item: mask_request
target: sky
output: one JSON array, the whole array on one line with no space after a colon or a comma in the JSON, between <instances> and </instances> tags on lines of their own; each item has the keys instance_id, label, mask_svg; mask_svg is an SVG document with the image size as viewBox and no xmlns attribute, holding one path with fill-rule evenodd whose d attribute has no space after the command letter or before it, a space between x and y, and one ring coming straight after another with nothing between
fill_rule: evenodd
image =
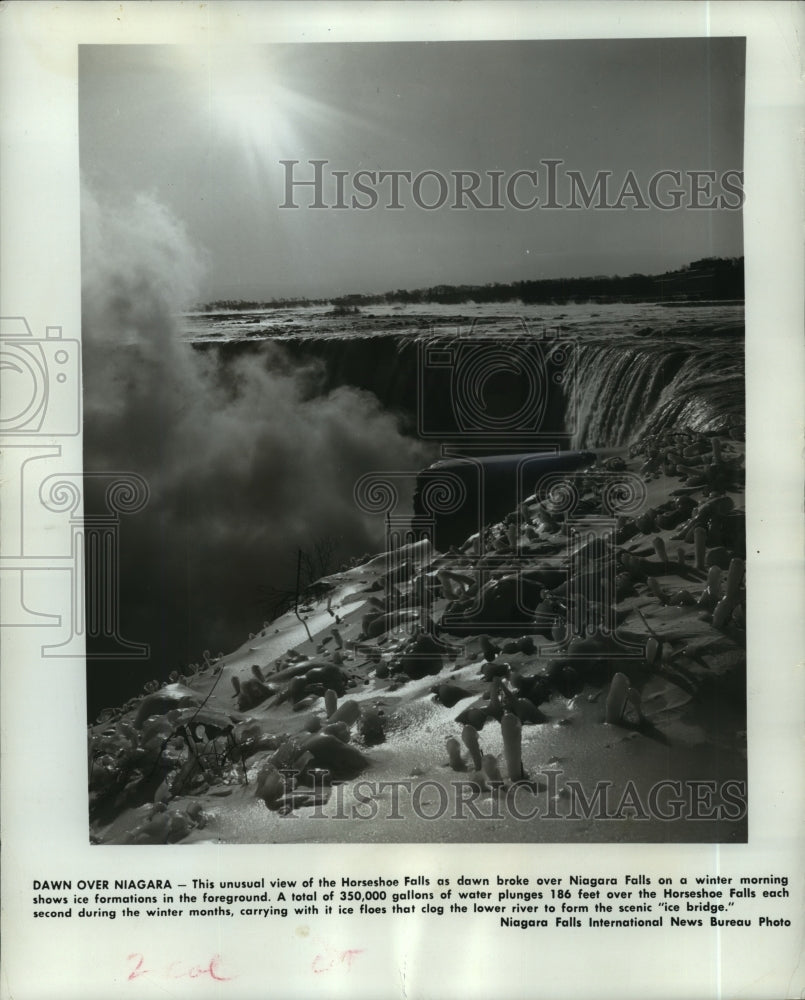
<instances>
[{"instance_id":1,"label":"sky","mask_svg":"<svg viewBox=\"0 0 805 1000\"><path fill-rule=\"evenodd\" d=\"M366 518L352 501L354 484L366 471L417 471L437 457L370 394L345 384L328 393L321 364L291 365L277 343L220 364L184 341L182 312L190 305L220 299L315 298L443 284L479 284L558 276L660 272L702 257L742 253L741 212L725 210L467 209L422 210L406 190L393 210L385 189L376 208L309 209L308 189L293 194L299 208L285 208L285 160L327 160L328 177L342 170L345 184L359 171L500 171L505 179L554 158L592 183L597 171L611 170L617 189L630 169L643 189L658 170L740 170L742 165L743 41L690 39L634 41L320 44L201 49L172 46L81 46L79 67L79 147L82 172L82 319L85 469L136 471L150 486L145 514L127 520L121 545L123 635L151 646L151 657L139 667L90 661L92 710L121 700L123 689L200 658L202 648L229 650L265 618L258 596L266 586L293 587L298 550L311 551L322 538L337 544L337 562L382 548L383 519ZM514 190L524 203L534 196L526 184ZM433 177L419 200L434 201Z\"/></svg>"},{"instance_id":2,"label":"sky","mask_svg":"<svg viewBox=\"0 0 805 1000\"><path fill-rule=\"evenodd\" d=\"M389 182L377 185L379 205L366 211L350 206L357 171L437 171L452 185L451 171L473 171L481 175L480 203L489 204L488 171L501 171L505 182L517 170L539 170L538 188L525 177L514 190L522 202L544 196L545 159L561 160L559 203L569 202L565 171L578 170L589 189L598 171L612 171L609 201L614 202L628 171L633 171L645 199L651 175L661 170L741 171L743 158L744 39L677 39L260 45L248 47L80 46L80 164L85 188L103 209L124 211L144 194L180 224L200 263L198 299L316 297L443 284L502 282L547 277L663 271L704 256L734 256L742 254L741 211L678 209L517 209L505 200L502 210L453 209L454 187L444 207L428 211L417 205L404 181L398 210L388 208ZM295 189L296 209L280 207L285 200L286 160L298 160L296 177L312 178L311 159L325 160L326 203L336 203L333 171L344 171L347 208L309 209L310 189ZM440 193L432 176L420 189L420 200L432 204Z\"/></svg>"}]
</instances>

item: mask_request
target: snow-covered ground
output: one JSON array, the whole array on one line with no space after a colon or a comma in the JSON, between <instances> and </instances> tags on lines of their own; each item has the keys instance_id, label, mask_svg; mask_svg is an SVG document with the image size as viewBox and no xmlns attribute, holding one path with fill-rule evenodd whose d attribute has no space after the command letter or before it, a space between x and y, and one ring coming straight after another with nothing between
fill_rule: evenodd
<instances>
[{"instance_id":1,"label":"snow-covered ground","mask_svg":"<svg viewBox=\"0 0 805 1000\"><path fill-rule=\"evenodd\" d=\"M91 833L95 843L227 842L745 841L747 819L718 797L699 819L690 820L690 798L675 820L671 782L680 782L684 800L690 782L732 782L733 799L746 776L742 510L743 444L725 437L710 455L711 438L689 434L684 442L668 437L624 461L648 483L645 504L618 522L618 533L588 566L578 563L578 537L530 500L514 519L456 550L437 553L425 539L324 579L320 596L281 616L222 659L126 705L90 729ZM608 607L616 615L618 648L606 633L572 637L571 620L590 575L617 581ZM531 622L519 620L504 596L514 581L542 579L545 587ZM680 470L657 457L685 443L691 453ZM583 482L594 516L595 475ZM554 608L556 633L544 623L548 607ZM603 806L589 801L606 782ZM611 457L598 478L619 466ZM475 738L484 761L472 761ZM181 726L194 733L192 750ZM664 781L662 797L650 799ZM212 720L205 734L197 725Z\"/></svg>"}]
</instances>

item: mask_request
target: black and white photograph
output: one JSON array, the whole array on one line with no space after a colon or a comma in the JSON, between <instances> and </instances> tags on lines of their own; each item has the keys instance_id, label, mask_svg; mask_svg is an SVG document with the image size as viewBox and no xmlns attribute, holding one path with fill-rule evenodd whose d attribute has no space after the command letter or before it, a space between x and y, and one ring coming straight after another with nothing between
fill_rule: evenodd
<instances>
[{"instance_id":1,"label":"black and white photograph","mask_svg":"<svg viewBox=\"0 0 805 1000\"><path fill-rule=\"evenodd\" d=\"M439 998L795 999L804 989L803 715L805 250L802 242L803 6L789 2L449 1L1 3L0 8L0 820L3 949L0 1000Z\"/></svg>"},{"instance_id":2,"label":"black and white photograph","mask_svg":"<svg viewBox=\"0 0 805 1000\"><path fill-rule=\"evenodd\" d=\"M88 661L90 831L93 843L348 841L744 841L747 817L743 200L744 38L682 38L239 46L82 46L79 53L85 516L108 517L110 470L126 470L143 506L120 520L117 604L105 601L109 572L102 544L87 549Z\"/></svg>"}]
</instances>

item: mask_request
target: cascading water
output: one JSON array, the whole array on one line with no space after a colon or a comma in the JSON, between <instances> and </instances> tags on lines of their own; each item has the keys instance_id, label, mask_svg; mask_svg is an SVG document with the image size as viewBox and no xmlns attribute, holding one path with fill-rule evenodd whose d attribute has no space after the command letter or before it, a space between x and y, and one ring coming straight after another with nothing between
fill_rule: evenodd
<instances>
[{"instance_id":1,"label":"cascading water","mask_svg":"<svg viewBox=\"0 0 805 1000\"><path fill-rule=\"evenodd\" d=\"M232 315L195 314L189 338L197 345L229 344L236 348L279 336L292 360L318 363L324 376L321 392L345 383L373 393L384 407L399 415L406 433L418 433L417 400L423 398L434 427L453 431L452 395L445 391L444 369L419 371L418 341L424 336L449 341L470 331L501 339L528 330L542 343L559 347L573 345L575 376L559 383L552 368L548 373L549 398L541 429L567 449L622 447L649 433L671 428L712 432L731 431L744 426L744 310L741 301L682 302L648 302L574 303L519 305L513 322L511 305L466 303L444 307L430 303L367 307L356 314L339 315L324 306ZM490 382L483 386L487 396L493 389L503 412L517 411L521 404L516 384Z\"/></svg>"},{"instance_id":2,"label":"cascading water","mask_svg":"<svg viewBox=\"0 0 805 1000\"><path fill-rule=\"evenodd\" d=\"M679 343L669 346L658 342L642 344L629 343L583 344L577 347L577 366L568 397L568 421L573 426L573 447L578 448L621 446L646 435L673 427L680 430L721 431L744 424L744 390L743 345L733 339L712 338L711 342Z\"/></svg>"}]
</instances>

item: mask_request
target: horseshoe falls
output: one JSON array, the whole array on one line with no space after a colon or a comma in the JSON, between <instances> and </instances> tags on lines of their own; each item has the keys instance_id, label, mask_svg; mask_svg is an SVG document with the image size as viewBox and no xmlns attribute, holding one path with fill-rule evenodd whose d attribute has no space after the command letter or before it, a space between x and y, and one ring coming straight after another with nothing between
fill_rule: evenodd
<instances>
[{"instance_id":1,"label":"horseshoe falls","mask_svg":"<svg viewBox=\"0 0 805 1000\"><path fill-rule=\"evenodd\" d=\"M568 389L567 420L575 447L613 447L627 444L646 435L673 429L706 432L721 432L744 426L744 372L742 339L703 335L697 343L682 342L668 346L661 340L638 345L616 341L580 344L577 349L575 374Z\"/></svg>"}]
</instances>

